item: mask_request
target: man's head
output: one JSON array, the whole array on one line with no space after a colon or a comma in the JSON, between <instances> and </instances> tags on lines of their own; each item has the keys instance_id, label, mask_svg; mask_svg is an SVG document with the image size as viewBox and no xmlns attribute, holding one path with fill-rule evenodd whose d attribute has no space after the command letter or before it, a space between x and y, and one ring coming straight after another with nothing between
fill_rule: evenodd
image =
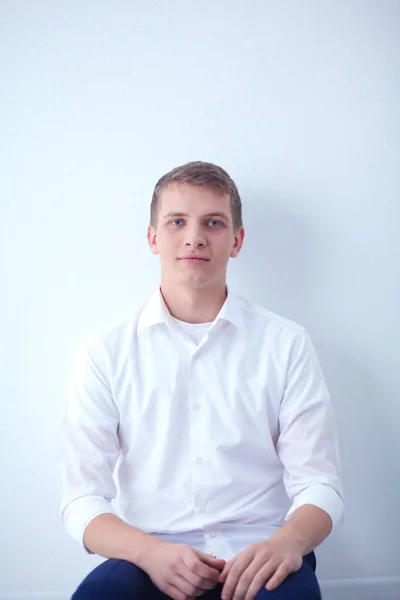
<instances>
[{"instance_id":1,"label":"man's head","mask_svg":"<svg viewBox=\"0 0 400 600\"><path fill-rule=\"evenodd\" d=\"M161 177L157 183L154 190L151 205L150 223L153 227L157 227L158 213L161 194L166 187L173 183L187 184L196 187L211 189L220 194L227 194L230 199L233 224L235 231L243 226L242 217L242 208L241 199L236 185L227 172L219 166L210 163L199 161L194 161L175 168Z\"/></svg>"},{"instance_id":2,"label":"man's head","mask_svg":"<svg viewBox=\"0 0 400 600\"><path fill-rule=\"evenodd\" d=\"M162 278L180 284L195 286L204 286L225 280L227 263L230 257L236 257L242 246L244 235L242 220L241 200L236 185L225 170L214 164L196 161L178 167L163 176L157 183L154 190L151 206L151 217L148 232L148 240L152 253L160 255Z\"/></svg>"}]
</instances>

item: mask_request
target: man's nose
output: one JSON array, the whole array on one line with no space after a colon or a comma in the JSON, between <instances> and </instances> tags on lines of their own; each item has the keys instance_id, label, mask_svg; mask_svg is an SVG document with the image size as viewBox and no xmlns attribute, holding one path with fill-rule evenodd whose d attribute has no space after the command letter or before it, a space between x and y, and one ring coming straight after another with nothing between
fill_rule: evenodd
<instances>
[{"instance_id":1,"label":"man's nose","mask_svg":"<svg viewBox=\"0 0 400 600\"><path fill-rule=\"evenodd\" d=\"M192 228L189 230L187 230L185 245L188 247L197 248L206 246L206 240L204 235L200 228Z\"/></svg>"}]
</instances>

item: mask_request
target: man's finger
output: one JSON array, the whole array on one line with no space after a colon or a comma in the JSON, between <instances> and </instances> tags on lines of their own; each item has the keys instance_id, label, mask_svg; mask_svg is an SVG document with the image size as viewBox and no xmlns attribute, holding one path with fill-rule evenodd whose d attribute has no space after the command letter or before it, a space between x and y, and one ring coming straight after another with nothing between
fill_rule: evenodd
<instances>
[{"instance_id":1,"label":"man's finger","mask_svg":"<svg viewBox=\"0 0 400 600\"><path fill-rule=\"evenodd\" d=\"M253 600L259 591L264 587L265 583L274 572L275 568L272 562L270 561L265 565L260 557L255 557L249 565L243 572L240 577L233 594L233 600Z\"/></svg>"},{"instance_id":2,"label":"man's finger","mask_svg":"<svg viewBox=\"0 0 400 600\"><path fill-rule=\"evenodd\" d=\"M268 581L265 587L268 591L272 591L278 587L287 577L292 571L291 570L286 563L282 562L280 565L272 576Z\"/></svg>"},{"instance_id":3,"label":"man's finger","mask_svg":"<svg viewBox=\"0 0 400 600\"><path fill-rule=\"evenodd\" d=\"M253 556L244 554L239 557L233 564L229 572L223 587L221 595L222 600L230 600L233 598L235 590L239 580L243 573L251 563Z\"/></svg>"},{"instance_id":4,"label":"man's finger","mask_svg":"<svg viewBox=\"0 0 400 600\"><path fill-rule=\"evenodd\" d=\"M242 574L238 581L232 597L233 600L243 600L248 597L249 591L249 589L253 582L258 572L258 568L254 560L249 566ZM255 593L253 596L249 596L253 600L255 596ZM262 585L258 588L261 589Z\"/></svg>"},{"instance_id":5,"label":"man's finger","mask_svg":"<svg viewBox=\"0 0 400 600\"><path fill-rule=\"evenodd\" d=\"M264 586L269 579L273 576L277 569L276 565L270 559L266 564L258 566L253 573L253 575L245 596L242 596L247 600L253 600Z\"/></svg>"},{"instance_id":6,"label":"man's finger","mask_svg":"<svg viewBox=\"0 0 400 600\"><path fill-rule=\"evenodd\" d=\"M196 569L193 571L183 564L179 574L185 579L192 585L198 588L204 592L211 590L215 588L218 582L217 575L218 575L216 571L216 576L213 579L200 576Z\"/></svg>"},{"instance_id":7,"label":"man's finger","mask_svg":"<svg viewBox=\"0 0 400 600\"><path fill-rule=\"evenodd\" d=\"M196 552L194 555L188 557L183 555L182 560L184 565L188 570L204 579L207 579L216 582L218 581L219 573L217 568L206 563Z\"/></svg>"},{"instance_id":8,"label":"man's finger","mask_svg":"<svg viewBox=\"0 0 400 600\"><path fill-rule=\"evenodd\" d=\"M203 562L216 569L219 570L223 569L226 563L227 562L223 559L219 559L209 554L196 550L196 553Z\"/></svg>"},{"instance_id":9,"label":"man's finger","mask_svg":"<svg viewBox=\"0 0 400 600\"><path fill-rule=\"evenodd\" d=\"M233 562L234 561L229 561L229 562L225 564L225 565L222 572L219 577L219 581L220 583L224 583L225 582L231 568L232 568Z\"/></svg>"},{"instance_id":10,"label":"man's finger","mask_svg":"<svg viewBox=\"0 0 400 600\"><path fill-rule=\"evenodd\" d=\"M187 597L187 595L175 586L171 584L169 584L164 590L167 595L174 600L185 600Z\"/></svg>"},{"instance_id":11,"label":"man's finger","mask_svg":"<svg viewBox=\"0 0 400 600\"><path fill-rule=\"evenodd\" d=\"M201 588L190 583L186 578L186 573L183 575L176 573L173 580L173 585L183 593L190 597L196 597L204 594L205 590Z\"/></svg>"}]
</instances>

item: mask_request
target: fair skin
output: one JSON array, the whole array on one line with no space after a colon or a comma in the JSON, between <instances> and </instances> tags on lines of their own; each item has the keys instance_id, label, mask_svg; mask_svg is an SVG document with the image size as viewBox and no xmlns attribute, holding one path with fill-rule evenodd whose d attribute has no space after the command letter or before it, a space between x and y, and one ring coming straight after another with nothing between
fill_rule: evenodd
<instances>
[{"instance_id":1,"label":"fair skin","mask_svg":"<svg viewBox=\"0 0 400 600\"><path fill-rule=\"evenodd\" d=\"M220 572L226 562L192 548L185 544L175 544L163 541L148 534L126 523L114 514L101 514L93 519L86 528L84 534L84 544L94 553L107 558L114 558L131 562L146 572L157 587L174 600L187 600L203 594L217 585Z\"/></svg>"},{"instance_id":2,"label":"fair skin","mask_svg":"<svg viewBox=\"0 0 400 600\"><path fill-rule=\"evenodd\" d=\"M244 228L234 229L229 195L217 193L212 190L179 184L167 186L160 198L157 222L148 227L148 242L153 253L159 255L161 266L161 291L171 314L177 318L192 323L213 321L226 299L226 270L229 259L237 256L240 251L244 237ZM146 571L157 587L175 600L188 600L203 594L217 585L226 562L182 544L174 544L159 540L125 523L115 515L103 514L92 520L84 532L84 542L91 551L102 556L130 561Z\"/></svg>"},{"instance_id":3,"label":"fair skin","mask_svg":"<svg viewBox=\"0 0 400 600\"><path fill-rule=\"evenodd\" d=\"M223 585L221 596L222 600L253 600L264 585L268 591L274 591L290 574L297 571L301 568L304 556L310 552L328 536L332 528L332 521L326 512L314 505L305 505L298 508L287 522L272 536L268 539L248 546L228 562L226 564L220 576L220 581Z\"/></svg>"},{"instance_id":4,"label":"fair skin","mask_svg":"<svg viewBox=\"0 0 400 600\"><path fill-rule=\"evenodd\" d=\"M271 591L279 586L289 574L300 569L303 557L323 541L331 531L331 519L324 511L314 506L306 505L297 509L289 520L269 539L247 547L228 562L203 553L184 544L174 544L162 541L131 526L112 514L102 514L92 520L85 530L84 542L91 551L104 557L128 560L144 570L159 589L175 600L189 600L203 594L220 583L222 587L221 598L225 600L253 600L260 589L264 586ZM238 256L244 240L244 228L234 228L229 196L207 188L194 187L187 184L171 184L162 192L159 203L157 222L149 226L147 237L151 252L159 256L161 265L161 292L171 314L178 319L191 323L209 322L214 320L226 299L226 272L229 259Z\"/></svg>"},{"instance_id":5,"label":"fair skin","mask_svg":"<svg viewBox=\"0 0 400 600\"><path fill-rule=\"evenodd\" d=\"M161 290L168 309L175 318L191 323L208 322L214 320L226 299L226 272L229 259L237 256L241 249L244 237L244 228L234 229L230 197L208 188L193 187L187 184L171 184L162 192L159 202L157 222L148 227L148 243L153 254L159 255L161 267Z\"/></svg>"}]
</instances>

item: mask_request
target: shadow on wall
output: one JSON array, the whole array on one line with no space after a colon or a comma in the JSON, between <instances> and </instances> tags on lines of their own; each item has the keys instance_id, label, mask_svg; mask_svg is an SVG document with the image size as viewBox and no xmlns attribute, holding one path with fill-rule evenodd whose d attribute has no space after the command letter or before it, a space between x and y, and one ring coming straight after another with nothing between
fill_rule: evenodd
<instances>
[{"instance_id":1,"label":"shadow on wall","mask_svg":"<svg viewBox=\"0 0 400 600\"><path fill-rule=\"evenodd\" d=\"M281 200L268 194L268 200L264 197L252 197L250 205L244 200L244 221L247 233L241 256L230 264L229 280L237 292L282 315L300 322L309 329L316 346L334 403L343 471L346 513L344 522L319 550L319 575L323 578L362 578L399 576L399 570L396 564L397 541L400 524L398 506L400 502L399 449L396 421L392 418L394 392L387 381L381 381L371 358L378 350L365 332L365 339L373 348L362 357L359 352L360 342L352 344L351 323L343 321L347 302L347 289L338 289L335 304L327 303L329 293L325 286L330 277L323 256L330 256L333 240L326 239L317 224L306 222L296 203ZM331 314L336 304L341 307L341 312ZM340 324L338 329L331 319Z\"/></svg>"}]
</instances>

